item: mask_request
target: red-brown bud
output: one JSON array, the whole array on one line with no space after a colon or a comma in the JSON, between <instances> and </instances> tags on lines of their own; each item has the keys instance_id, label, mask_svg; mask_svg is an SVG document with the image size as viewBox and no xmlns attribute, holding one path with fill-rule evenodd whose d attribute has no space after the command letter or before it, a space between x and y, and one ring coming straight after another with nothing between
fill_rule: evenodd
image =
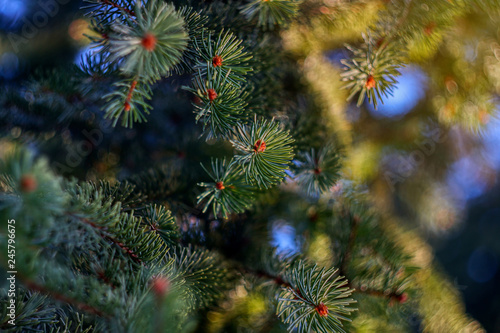
<instances>
[{"instance_id":1,"label":"red-brown bud","mask_svg":"<svg viewBox=\"0 0 500 333\"><path fill-rule=\"evenodd\" d=\"M38 185L36 178L32 175L28 174L21 176L20 183L20 187L23 192L27 193L31 193L35 191L37 189Z\"/></svg>"},{"instance_id":2,"label":"red-brown bud","mask_svg":"<svg viewBox=\"0 0 500 333\"><path fill-rule=\"evenodd\" d=\"M223 59L218 55L217 55L213 57L212 62L213 67L218 67L222 66L222 63Z\"/></svg>"},{"instance_id":3,"label":"red-brown bud","mask_svg":"<svg viewBox=\"0 0 500 333\"><path fill-rule=\"evenodd\" d=\"M254 145L253 150L257 153L263 152L267 149L266 144L263 140L257 140Z\"/></svg>"},{"instance_id":4,"label":"red-brown bud","mask_svg":"<svg viewBox=\"0 0 500 333\"><path fill-rule=\"evenodd\" d=\"M368 90L369 90L375 87L376 85L376 81L372 75L369 75L367 79L365 85Z\"/></svg>"},{"instance_id":5,"label":"red-brown bud","mask_svg":"<svg viewBox=\"0 0 500 333\"><path fill-rule=\"evenodd\" d=\"M215 90L213 89L208 89L207 92L208 97L211 103L212 102L218 97L216 96L218 96Z\"/></svg>"},{"instance_id":6,"label":"red-brown bud","mask_svg":"<svg viewBox=\"0 0 500 333\"><path fill-rule=\"evenodd\" d=\"M323 317L329 316L328 315L329 311L327 306L323 303L319 303L315 308L315 309L320 316Z\"/></svg>"},{"instance_id":7,"label":"red-brown bud","mask_svg":"<svg viewBox=\"0 0 500 333\"><path fill-rule=\"evenodd\" d=\"M154 50L156 47L157 42L157 38L152 34L150 33L146 33L143 37L141 41L141 46L142 44L143 48L150 52L154 51Z\"/></svg>"}]
</instances>

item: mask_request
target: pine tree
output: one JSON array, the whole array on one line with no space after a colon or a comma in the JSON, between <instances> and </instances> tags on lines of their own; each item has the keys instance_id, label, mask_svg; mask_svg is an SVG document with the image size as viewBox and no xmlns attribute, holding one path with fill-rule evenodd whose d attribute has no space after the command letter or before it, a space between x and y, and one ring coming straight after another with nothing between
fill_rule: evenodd
<instances>
[{"instance_id":1,"label":"pine tree","mask_svg":"<svg viewBox=\"0 0 500 333\"><path fill-rule=\"evenodd\" d=\"M498 92L498 60L490 37L480 31L492 31L500 7L496 1L395 0L365 1L269 0L238 1L88 0L81 9L89 26L86 33L92 47L77 66L41 70L20 86L6 84L0 99L2 161L0 165L0 262L3 273L16 270L15 298L2 286L1 331L99 332L482 332L481 326L466 314L456 291L432 261L432 252L416 231L379 207L375 186L366 186L374 178L364 177L354 155L355 131L344 115L348 100L377 108L393 93L403 68L418 63L433 79L429 104L435 106L414 122L434 130L454 125L468 129L475 136L494 113L493 99ZM478 61L465 66L467 40L461 40L460 22L475 22L487 13L491 16L471 29L477 38ZM291 225L296 235L296 246L285 252L268 240ZM342 60L333 67L324 55L330 50L341 49ZM419 212L424 195L401 198ZM9 299L15 299L15 326L10 324ZM451 78L443 63L460 67ZM450 80L461 89L452 93ZM401 175L389 181L397 186Z\"/></svg>"}]
</instances>

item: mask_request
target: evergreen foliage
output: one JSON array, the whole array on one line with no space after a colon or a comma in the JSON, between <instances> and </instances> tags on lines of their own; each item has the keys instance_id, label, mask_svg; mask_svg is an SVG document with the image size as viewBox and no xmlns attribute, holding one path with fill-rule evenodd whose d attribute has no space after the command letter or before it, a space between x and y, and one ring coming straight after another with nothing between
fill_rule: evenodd
<instances>
[{"instance_id":1,"label":"evergreen foliage","mask_svg":"<svg viewBox=\"0 0 500 333\"><path fill-rule=\"evenodd\" d=\"M349 62L345 61L341 62L346 66L346 70L342 75L344 80L349 82L345 86L346 89L350 89L349 100L357 93L359 93L357 104L359 107L367 96L369 101L376 108L379 101L391 94L394 86L397 83L396 78L400 74L397 69L402 66L398 58L398 54L383 44L378 47L372 38L364 36L365 42L362 48L356 49L347 45L347 47L353 54Z\"/></svg>"},{"instance_id":2,"label":"evergreen foliage","mask_svg":"<svg viewBox=\"0 0 500 333\"><path fill-rule=\"evenodd\" d=\"M88 22L92 52L82 57L82 65L40 73L18 87L7 87L0 97L0 158L0 263L4 273L9 262L9 221L15 219L16 327L9 325L7 293L1 288L0 331L96 332L388 332L437 331L439 319L454 328L481 332L481 327L460 309L435 318L425 301L431 290L437 299L456 300L452 288L432 289L425 277L446 281L434 271L429 252L409 246L423 241L376 208L380 204L362 184L381 186L369 177L382 171L371 168L382 149L376 140L360 147L354 144L370 136L370 131L353 134L356 126L345 118L346 102L357 96L357 106L363 108L367 99L375 108L394 92L402 67L416 62L435 76L424 115L437 124L481 128L493 113L492 97L499 93L491 85L499 66L492 50L488 59L471 65L475 71L460 69L452 78L447 67L433 68L433 57L443 57L454 67L465 66L468 53L453 34L457 20L500 7L493 1L369 1L263 0L237 1L87 0L82 9ZM337 49L341 65L326 63L325 52ZM294 233L288 253L276 238ZM402 196L397 200L421 203L424 199ZM348 154L368 150L366 160ZM384 128L387 133L403 136L393 128ZM433 115L429 105L437 107Z\"/></svg>"},{"instance_id":3,"label":"evergreen foliage","mask_svg":"<svg viewBox=\"0 0 500 333\"><path fill-rule=\"evenodd\" d=\"M254 190L252 186L248 185L245 181L240 169L235 163L226 163L226 161L214 160L211 164L211 172L204 167L207 173L214 182L208 183L200 183L199 185L207 188L198 198L198 203L205 201L204 213L211 204L213 206L212 211L217 216L220 214L227 219L229 213L243 213L249 207L252 200Z\"/></svg>"},{"instance_id":4,"label":"evergreen foliage","mask_svg":"<svg viewBox=\"0 0 500 333\"><path fill-rule=\"evenodd\" d=\"M235 157L235 162L242 166L248 182L257 184L260 187L267 188L282 181L285 176L285 171L293 158L293 154L291 145L293 140L289 134L281 129L279 123L275 121L259 121L255 120L251 125L238 125L237 131L234 138L231 142L238 153Z\"/></svg>"},{"instance_id":5,"label":"evergreen foliage","mask_svg":"<svg viewBox=\"0 0 500 333\"><path fill-rule=\"evenodd\" d=\"M342 322L349 320L348 316L355 309L348 306L355 301L348 298L352 292L347 286L347 281L336 275L338 271L332 268L326 270L325 268L319 269L315 266L309 267L303 263L299 263L296 267L292 269L286 279L290 281L290 287L284 288L279 297L278 316L282 317L284 322L289 325L289 331L293 331L296 328L298 332L308 332L312 331L321 332L345 332L342 328Z\"/></svg>"},{"instance_id":6,"label":"evergreen foliage","mask_svg":"<svg viewBox=\"0 0 500 333\"><path fill-rule=\"evenodd\" d=\"M287 24L291 18L293 18L297 13L300 2L297 0L278 0L266 1L254 0L241 7L241 13L249 20L257 19L258 24L268 29L273 29L277 25L282 26Z\"/></svg>"},{"instance_id":7,"label":"evergreen foliage","mask_svg":"<svg viewBox=\"0 0 500 333\"><path fill-rule=\"evenodd\" d=\"M321 147L318 152L313 148L308 152L302 152L298 158L298 165L293 168L296 173L296 179L299 185L304 188L307 193L313 195L318 195L329 190L329 188L333 186L340 177L339 172L341 166L339 152L332 144Z\"/></svg>"}]
</instances>

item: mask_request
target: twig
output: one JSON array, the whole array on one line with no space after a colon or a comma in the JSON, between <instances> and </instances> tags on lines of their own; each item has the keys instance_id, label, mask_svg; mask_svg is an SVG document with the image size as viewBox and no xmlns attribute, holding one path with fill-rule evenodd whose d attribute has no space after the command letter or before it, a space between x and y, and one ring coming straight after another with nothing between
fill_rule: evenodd
<instances>
[{"instance_id":1,"label":"twig","mask_svg":"<svg viewBox=\"0 0 500 333\"><path fill-rule=\"evenodd\" d=\"M69 216L75 218L84 223L98 230L102 237L110 241L118 246L132 258L136 263L143 264L143 262L139 259L138 255L133 252L130 248L126 246L121 242L117 240L111 236L106 232L106 228L102 227L87 219L76 215L73 213L67 213L65 214Z\"/></svg>"},{"instance_id":2,"label":"twig","mask_svg":"<svg viewBox=\"0 0 500 333\"><path fill-rule=\"evenodd\" d=\"M26 280L28 281L23 281L26 286L30 289L41 293L50 295L51 297L55 299L72 305L86 312L100 316L105 316L106 314L100 310L88 304L87 304L51 290L49 290L42 286L37 284L32 281Z\"/></svg>"},{"instance_id":3,"label":"twig","mask_svg":"<svg viewBox=\"0 0 500 333\"><path fill-rule=\"evenodd\" d=\"M134 16L136 16L135 12L119 5L109 0L98 0L102 3L109 6L113 7L122 11L126 13L130 16L136 17Z\"/></svg>"},{"instance_id":4,"label":"twig","mask_svg":"<svg viewBox=\"0 0 500 333\"><path fill-rule=\"evenodd\" d=\"M348 261L350 260L352 253L352 249L353 249L360 220L359 216L354 216L352 219L351 231L349 236L348 243L345 250L344 255L341 261L340 268L340 274L346 276L347 270Z\"/></svg>"}]
</instances>

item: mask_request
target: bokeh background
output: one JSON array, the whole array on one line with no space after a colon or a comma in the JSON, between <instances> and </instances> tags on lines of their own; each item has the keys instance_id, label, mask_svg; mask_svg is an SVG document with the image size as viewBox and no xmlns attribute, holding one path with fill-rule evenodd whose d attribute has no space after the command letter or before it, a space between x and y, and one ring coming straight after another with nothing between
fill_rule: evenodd
<instances>
[{"instance_id":1,"label":"bokeh background","mask_svg":"<svg viewBox=\"0 0 500 333\"><path fill-rule=\"evenodd\" d=\"M494 98L488 101L494 111L476 111L479 125L472 128L453 122L454 113L477 107L467 96L474 94L473 88L464 89L460 78L469 78L474 85L476 77L496 74L500 83L500 46L494 42L498 40L498 29L493 18L466 17L445 39L432 64L411 64L403 69L393 96L376 109L366 103L360 108L345 102L345 93L340 93L340 60L348 55L342 44L356 33L351 28L342 36L326 38L324 49L318 49L313 40L303 46L308 33L318 33L313 28L308 32L291 29L283 36L290 53L303 61L304 70L325 102L332 104L332 116L338 122L341 137L343 130L351 132L346 149L346 176L365 182L381 208L393 214L409 228L416 230L433 248L439 265L463 296L467 311L490 332L500 332L500 143L499 101ZM84 3L78 1L0 0L0 95L21 90L28 105L33 102L29 80L39 72L66 65L80 65L90 50L86 34L88 21L79 10ZM161 160L162 156L179 152L163 150L163 143L170 140L161 134L164 126L186 126L184 117L171 110L166 118L156 115L160 121L138 126L133 130L117 129L115 133L107 133L105 141L68 173L79 178L97 178L112 174L128 174L142 169L140 159ZM52 162L57 163L59 157L56 152L59 144L70 137L43 128L32 119L26 119L27 134L14 122L12 112L23 112L0 104L1 137L24 138L26 142L36 145L37 131L44 133L45 144L37 146L41 151L52 153ZM295 251L299 243L292 226L276 225L273 242L281 250ZM456 98L464 109L456 111L442 100ZM448 68L456 75L443 79L443 74L436 71L435 67ZM81 112L80 119L92 119L94 110ZM127 152L136 148L143 153L130 157ZM175 92L163 91L164 98L172 98ZM49 15L39 15L47 3ZM312 55L302 56L307 49L317 51ZM491 52L485 56L483 51L485 43ZM71 106L82 101L67 101ZM319 41L324 35L316 34ZM317 72L327 73L318 77Z\"/></svg>"}]
</instances>

